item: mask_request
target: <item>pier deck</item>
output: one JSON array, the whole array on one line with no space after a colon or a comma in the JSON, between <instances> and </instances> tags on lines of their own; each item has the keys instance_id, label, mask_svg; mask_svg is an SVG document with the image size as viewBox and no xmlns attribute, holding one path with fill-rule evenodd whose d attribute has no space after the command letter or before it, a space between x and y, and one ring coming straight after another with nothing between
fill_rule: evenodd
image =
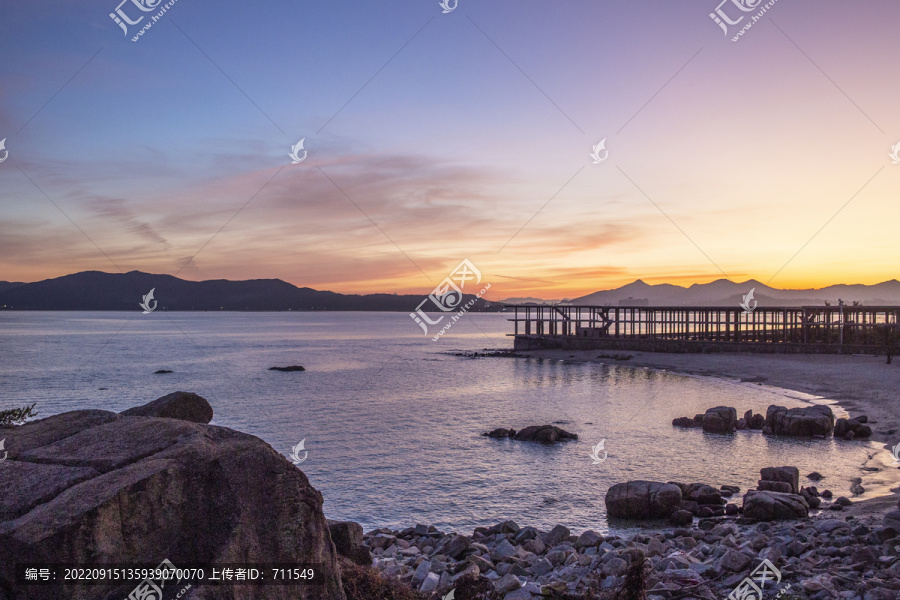
<instances>
[{"instance_id":1,"label":"pier deck","mask_svg":"<svg viewBox=\"0 0 900 600\"><path fill-rule=\"evenodd\" d=\"M640 351L691 352L876 353L880 352L880 340L888 326L897 326L900 306L847 306L758 307L749 312L739 307L633 306L536 306L515 306L515 317L509 320L514 323L514 347L518 350L541 349L614 349Z\"/></svg>"}]
</instances>

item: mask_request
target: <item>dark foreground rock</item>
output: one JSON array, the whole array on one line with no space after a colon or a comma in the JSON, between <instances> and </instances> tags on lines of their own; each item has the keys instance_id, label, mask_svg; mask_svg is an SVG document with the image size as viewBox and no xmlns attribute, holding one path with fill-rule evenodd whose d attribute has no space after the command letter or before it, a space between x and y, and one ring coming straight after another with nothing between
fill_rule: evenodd
<instances>
[{"instance_id":1,"label":"dark foreground rock","mask_svg":"<svg viewBox=\"0 0 900 600\"><path fill-rule=\"evenodd\" d=\"M282 367L274 366L269 368L270 371L292 372L299 371L305 371L305 367L299 366L288 366Z\"/></svg>"},{"instance_id":2,"label":"dark foreground rock","mask_svg":"<svg viewBox=\"0 0 900 600\"><path fill-rule=\"evenodd\" d=\"M336 521L328 520L327 522L332 540L338 553L358 565L367 566L372 564L372 557L369 548L363 544L364 533L362 527L357 523L349 521Z\"/></svg>"},{"instance_id":3,"label":"dark foreground rock","mask_svg":"<svg viewBox=\"0 0 900 600\"><path fill-rule=\"evenodd\" d=\"M315 566L320 586L194 586L181 600L284 600L343 599L336 554L322 510L323 499L301 471L259 438L225 428L201 423L213 415L208 403L196 394L173 394L120 414L98 410L72 411L4 430L8 458L0 464L0 489L14 491L0 494L0 596L8 600L91 600L127 597L136 585L15 586L14 564L64 562L87 566L100 563L137 563L158 565L166 558L176 566L187 563L289 563ZM188 421L171 415L187 415Z\"/></svg>"},{"instance_id":4,"label":"dark foreground rock","mask_svg":"<svg viewBox=\"0 0 900 600\"><path fill-rule=\"evenodd\" d=\"M610 487L606 495L605 500L608 515L612 517L635 519L655 519L668 517L679 508L682 502L682 490L677 484L638 480L616 484Z\"/></svg>"},{"instance_id":5,"label":"dark foreground rock","mask_svg":"<svg viewBox=\"0 0 900 600\"><path fill-rule=\"evenodd\" d=\"M539 426L530 426L517 431L511 429L506 431L511 432L509 437L517 441L528 441L549 444L559 441L578 440L577 434L571 433L553 425L541 425ZM495 430L491 433L498 433L503 430ZM498 437L496 434L490 437Z\"/></svg>"}]
</instances>

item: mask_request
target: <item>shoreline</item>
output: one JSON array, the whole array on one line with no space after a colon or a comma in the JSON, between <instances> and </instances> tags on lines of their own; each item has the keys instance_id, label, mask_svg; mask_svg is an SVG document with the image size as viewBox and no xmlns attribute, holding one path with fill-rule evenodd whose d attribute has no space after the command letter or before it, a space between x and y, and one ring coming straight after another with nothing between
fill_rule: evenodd
<instances>
[{"instance_id":1,"label":"shoreline","mask_svg":"<svg viewBox=\"0 0 900 600\"><path fill-rule=\"evenodd\" d=\"M873 431L869 439L859 441L891 452L892 446L900 442L900 406L892 406L893 398L900 390L900 364L886 365L884 356L838 355L796 355L739 353L733 354L684 354L595 350L531 350L515 352L530 358L645 368L693 377L709 377L728 380L734 383L764 385L785 392L799 393L806 397L797 399L812 403L823 400L834 408L854 416L866 414ZM872 454L860 468L863 485L868 490L864 496L877 495L854 501L847 513L858 516L881 515L896 508L900 492L900 470L879 451ZM616 360L611 356L632 356L627 360Z\"/></svg>"}]
</instances>

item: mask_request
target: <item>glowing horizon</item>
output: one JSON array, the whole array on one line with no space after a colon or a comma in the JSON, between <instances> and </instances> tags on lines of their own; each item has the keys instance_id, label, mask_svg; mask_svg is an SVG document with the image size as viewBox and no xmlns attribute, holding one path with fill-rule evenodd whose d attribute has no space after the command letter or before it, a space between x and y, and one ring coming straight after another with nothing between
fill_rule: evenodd
<instances>
[{"instance_id":1,"label":"glowing horizon","mask_svg":"<svg viewBox=\"0 0 900 600\"><path fill-rule=\"evenodd\" d=\"M0 166L0 280L32 282L88 270L169 274L190 280L279 278L296 286L346 293L427 293L463 259L470 259L493 286L486 298L572 298L636 281L682 285L728 279L739 283L752 279L783 290L896 280L900 248L895 240L900 167L889 155L900 143L900 117L893 106L900 84L883 61L894 53L890 13L900 18L900 6L882 0L862 6L776 4L735 43L709 17L717 1L678 6L659 0L608 6L587 2L553 5L461 3L448 15L434 1L412 6L303 5L277 0L263 12L230 0L215 6L177 2L135 43L109 17L117 2L94 0L81 6L50 0L2 8L10 29L0 46L11 58L0 95L0 137L10 155ZM296 165L287 154L301 138L308 156ZM608 157L597 165L589 153L604 138Z\"/></svg>"}]
</instances>

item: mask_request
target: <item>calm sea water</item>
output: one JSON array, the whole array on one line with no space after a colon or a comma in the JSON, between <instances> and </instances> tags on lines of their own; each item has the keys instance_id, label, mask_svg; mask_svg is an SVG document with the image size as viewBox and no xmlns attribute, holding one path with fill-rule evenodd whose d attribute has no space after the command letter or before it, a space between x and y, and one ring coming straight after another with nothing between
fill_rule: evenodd
<instances>
[{"instance_id":1,"label":"calm sea water","mask_svg":"<svg viewBox=\"0 0 900 600\"><path fill-rule=\"evenodd\" d=\"M610 484L635 479L755 486L762 466L797 465L803 474L817 469L828 478L820 486L845 494L867 456L868 446L831 440L782 440L747 431L727 437L671 427L671 421L722 404L762 412L772 403L799 407L807 402L799 395L764 387L628 367L525 359L456 357L454 351L512 347L506 314L468 314L436 343L427 338L405 313L129 313L45 312L0 312L0 409L36 402L40 417L85 407L120 411L177 390L193 391L208 399L216 412L213 423L257 435L285 455L302 439L309 454L301 467L324 497L327 517L359 521L367 530L376 526L403 527L420 522L463 532L509 518L544 529L561 522L574 530L608 530L603 499ZM494 427L521 427L551 422L579 434L579 441L552 446L488 439L479 434ZM588 456L592 445L605 439L608 458L597 465ZM268 372L269 366L303 364L305 373ZM172 369L172 375L152 374L156 369Z\"/></svg>"}]
</instances>

